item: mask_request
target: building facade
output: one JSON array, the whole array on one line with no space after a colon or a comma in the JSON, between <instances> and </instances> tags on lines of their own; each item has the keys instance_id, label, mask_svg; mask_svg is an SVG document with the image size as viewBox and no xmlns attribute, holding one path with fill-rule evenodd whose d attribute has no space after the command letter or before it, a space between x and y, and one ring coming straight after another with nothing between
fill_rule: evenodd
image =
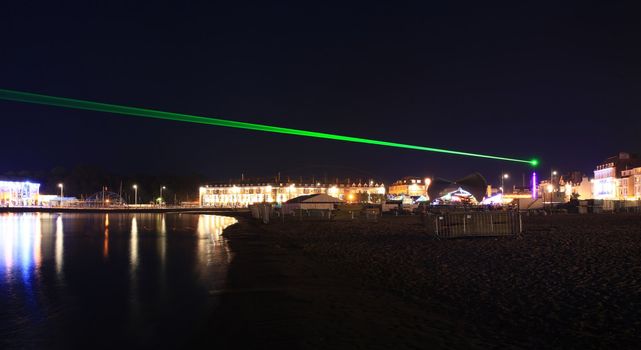
<instances>
[{"instance_id":1,"label":"building facade","mask_svg":"<svg viewBox=\"0 0 641 350\"><path fill-rule=\"evenodd\" d=\"M607 199L612 200L617 199L617 192L618 180L616 174L616 168L614 163L607 163L597 166L594 172L593 189L593 195L595 199Z\"/></svg>"},{"instance_id":2,"label":"building facade","mask_svg":"<svg viewBox=\"0 0 641 350\"><path fill-rule=\"evenodd\" d=\"M567 187L568 183L566 183L566 194L569 200L573 194L578 195L578 199L593 199L593 184L587 176L583 176L580 182L573 182L569 183L570 187L568 191Z\"/></svg>"},{"instance_id":3,"label":"building facade","mask_svg":"<svg viewBox=\"0 0 641 350\"><path fill-rule=\"evenodd\" d=\"M384 184L371 181L367 183L336 184L308 183L261 183L249 184L245 183L233 184L218 184L200 187L199 195L201 207L236 208L243 208L255 203L283 203L289 200L303 195L318 194L326 194L340 199L348 203L359 203L364 202L377 203L383 200L386 192Z\"/></svg>"},{"instance_id":4,"label":"building facade","mask_svg":"<svg viewBox=\"0 0 641 350\"><path fill-rule=\"evenodd\" d=\"M408 196L425 196L427 199L427 191L431 182L430 178L409 177L405 177L391 184L388 191L390 195L399 196L403 195Z\"/></svg>"},{"instance_id":5,"label":"building facade","mask_svg":"<svg viewBox=\"0 0 641 350\"><path fill-rule=\"evenodd\" d=\"M623 200L634 196L634 177L633 172L636 167L641 167L641 160L638 156L628 153L622 152L617 156L608 158L607 160L597 166L594 171L593 190L593 196L596 199L613 200ZM632 176L632 181L630 181L630 176Z\"/></svg>"},{"instance_id":6,"label":"building facade","mask_svg":"<svg viewBox=\"0 0 641 350\"><path fill-rule=\"evenodd\" d=\"M641 167L631 169L622 171L619 186L619 192L621 199L632 200L641 200Z\"/></svg>"},{"instance_id":7,"label":"building facade","mask_svg":"<svg viewBox=\"0 0 641 350\"><path fill-rule=\"evenodd\" d=\"M4 207L21 206L33 206L39 204L39 190L40 184L26 181L0 181L0 206Z\"/></svg>"}]
</instances>

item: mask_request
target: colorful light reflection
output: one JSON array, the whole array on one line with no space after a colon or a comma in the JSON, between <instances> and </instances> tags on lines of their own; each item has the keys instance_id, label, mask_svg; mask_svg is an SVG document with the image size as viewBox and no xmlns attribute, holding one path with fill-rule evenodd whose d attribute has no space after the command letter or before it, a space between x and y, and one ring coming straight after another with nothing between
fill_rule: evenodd
<instances>
[{"instance_id":1,"label":"colorful light reflection","mask_svg":"<svg viewBox=\"0 0 641 350\"><path fill-rule=\"evenodd\" d=\"M6 279L12 279L20 276L25 285L30 285L32 280L42 264L43 256L43 241L41 218L39 214L20 214L8 213L0 215L0 272L4 275Z\"/></svg>"}]
</instances>

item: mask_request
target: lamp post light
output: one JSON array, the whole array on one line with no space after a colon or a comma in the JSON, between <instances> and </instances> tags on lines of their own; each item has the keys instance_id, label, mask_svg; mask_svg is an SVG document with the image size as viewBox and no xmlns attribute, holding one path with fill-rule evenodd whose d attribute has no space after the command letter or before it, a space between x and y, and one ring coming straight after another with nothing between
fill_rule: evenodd
<instances>
[{"instance_id":1,"label":"lamp post light","mask_svg":"<svg viewBox=\"0 0 641 350\"><path fill-rule=\"evenodd\" d=\"M554 187L552 184L548 184L547 187L547 191L549 194L549 207L552 208L553 195Z\"/></svg>"},{"instance_id":2,"label":"lamp post light","mask_svg":"<svg viewBox=\"0 0 641 350\"><path fill-rule=\"evenodd\" d=\"M167 189L166 188L165 186L161 186L160 189L160 203L158 204L162 205L163 201L163 190Z\"/></svg>"},{"instance_id":3,"label":"lamp post light","mask_svg":"<svg viewBox=\"0 0 641 350\"><path fill-rule=\"evenodd\" d=\"M133 186L132 186L135 192L134 199L135 203L133 204L137 205L137 192L138 186L134 184Z\"/></svg>"},{"instance_id":4,"label":"lamp post light","mask_svg":"<svg viewBox=\"0 0 641 350\"><path fill-rule=\"evenodd\" d=\"M551 186L548 186L548 192L551 193L555 190L555 186L554 177L557 176L558 172L555 170L551 170L551 174L550 181ZM551 194L550 196L552 196Z\"/></svg>"},{"instance_id":5,"label":"lamp post light","mask_svg":"<svg viewBox=\"0 0 641 350\"><path fill-rule=\"evenodd\" d=\"M64 185L63 183L59 183L58 186L60 189L60 198L59 205L62 206L64 194Z\"/></svg>"},{"instance_id":6,"label":"lamp post light","mask_svg":"<svg viewBox=\"0 0 641 350\"><path fill-rule=\"evenodd\" d=\"M503 194L504 190L504 180L509 178L509 174L505 173L504 172L501 176L501 194Z\"/></svg>"}]
</instances>

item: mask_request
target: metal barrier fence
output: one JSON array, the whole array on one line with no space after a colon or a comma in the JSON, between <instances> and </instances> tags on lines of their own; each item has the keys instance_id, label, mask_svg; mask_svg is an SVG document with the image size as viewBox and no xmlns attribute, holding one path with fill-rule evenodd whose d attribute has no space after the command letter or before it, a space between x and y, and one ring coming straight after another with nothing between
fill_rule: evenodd
<instances>
[{"instance_id":1,"label":"metal barrier fence","mask_svg":"<svg viewBox=\"0 0 641 350\"><path fill-rule=\"evenodd\" d=\"M494 212L472 212L454 213L450 212L435 215L433 223L436 236L440 238L449 238L479 236L503 236L516 235L522 233L522 223L520 211L496 211Z\"/></svg>"}]
</instances>

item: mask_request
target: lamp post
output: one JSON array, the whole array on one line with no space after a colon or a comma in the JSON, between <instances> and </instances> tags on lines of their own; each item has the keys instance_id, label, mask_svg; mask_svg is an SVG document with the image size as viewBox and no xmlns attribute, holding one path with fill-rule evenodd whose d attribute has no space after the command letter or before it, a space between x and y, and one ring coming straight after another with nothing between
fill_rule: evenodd
<instances>
[{"instance_id":1,"label":"lamp post","mask_svg":"<svg viewBox=\"0 0 641 350\"><path fill-rule=\"evenodd\" d=\"M60 199L59 203L61 207L62 206L63 200L62 198L64 197L64 187L63 183L59 183L58 186L60 189Z\"/></svg>"},{"instance_id":2,"label":"lamp post","mask_svg":"<svg viewBox=\"0 0 641 350\"><path fill-rule=\"evenodd\" d=\"M557 176L558 172L555 170L551 170L551 174L550 181L551 186L548 186L548 191L550 194L550 204L552 201L552 193L554 192L555 188L554 177Z\"/></svg>"},{"instance_id":3,"label":"lamp post","mask_svg":"<svg viewBox=\"0 0 641 350\"><path fill-rule=\"evenodd\" d=\"M501 194L505 193L504 192L504 180L509 178L509 174L505 173L504 172L501 176Z\"/></svg>"},{"instance_id":4,"label":"lamp post","mask_svg":"<svg viewBox=\"0 0 641 350\"><path fill-rule=\"evenodd\" d=\"M137 192L138 186L136 185L134 185L132 186L135 192L134 201L135 201L135 205L137 205Z\"/></svg>"},{"instance_id":5,"label":"lamp post","mask_svg":"<svg viewBox=\"0 0 641 350\"><path fill-rule=\"evenodd\" d=\"M163 201L163 190L167 188L165 186L161 186L160 189L160 203L158 204L162 205Z\"/></svg>"},{"instance_id":6,"label":"lamp post","mask_svg":"<svg viewBox=\"0 0 641 350\"><path fill-rule=\"evenodd\" d=\"M547 187L547 191L549 194L550 199L549 200L549 204L550 210L552 207L552 202L553 198L552 194L554 189L554 186L552 184L548 184Z\"/></svg>"}]
</instances>

